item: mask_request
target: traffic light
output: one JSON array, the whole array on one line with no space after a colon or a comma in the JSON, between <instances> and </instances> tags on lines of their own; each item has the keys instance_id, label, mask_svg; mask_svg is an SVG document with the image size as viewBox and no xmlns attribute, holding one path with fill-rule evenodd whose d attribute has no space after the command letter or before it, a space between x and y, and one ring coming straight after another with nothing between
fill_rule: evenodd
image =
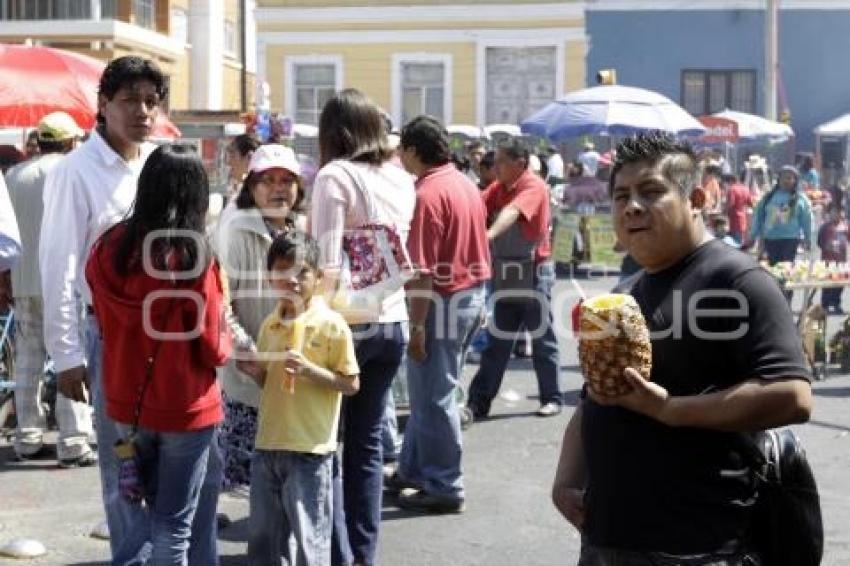
<instances>
[{"instance_id":1,"label":"traffic light","mask_svg":"<svg viewBox=\"0 0 850 566\"><path fill-rule=\"evenodd\" d=\"M597 72L596 77L597 83L600 85L617 85L617 77L616 70L612 68L608 69L602 69Z\"/></svg>"}]
</instances>

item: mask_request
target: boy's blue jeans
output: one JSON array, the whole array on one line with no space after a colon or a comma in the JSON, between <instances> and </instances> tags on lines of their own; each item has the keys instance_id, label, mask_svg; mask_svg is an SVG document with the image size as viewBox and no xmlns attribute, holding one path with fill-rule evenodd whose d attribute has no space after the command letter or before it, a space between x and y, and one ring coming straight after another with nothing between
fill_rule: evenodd
<instances>
[{"instance_id":1,"label":"boy's blue jeans","mask_svg":"<svg viewBox=\"0 0 850 566\"><path fill-rule=\"evenodd\" d=\"M248 558L251 565L280 565L281 555L292 565L288 533L295 536L297 558L294 563L315 566L331 565L331 540L332 494L331 486L332 454L321 455L280 450L267 450L255 449L252 461L250 499Z\"/></svg>"}]
</instances>

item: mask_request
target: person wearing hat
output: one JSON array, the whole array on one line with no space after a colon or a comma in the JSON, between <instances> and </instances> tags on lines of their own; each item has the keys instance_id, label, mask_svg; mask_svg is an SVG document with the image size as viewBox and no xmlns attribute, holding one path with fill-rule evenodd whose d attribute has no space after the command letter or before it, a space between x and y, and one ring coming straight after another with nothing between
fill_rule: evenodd
<instances>
[{"instance_id":1,"label":"person wearing hat","mask_svg":"<svg viewBox=\"0 0 850 566\"><path fill-rule=\"evenodd\" d=\"M261 145L252 154L247 174L235 201L236 210L222 217L213 238L213 245L224 270L228 275L232 309L231 326L235 330L237 346L250 350L257 338L261 324L277 303L266 276L265 258L274 238L285 233L306 228L305 216L301 211L304 195L300 166L292 149L278 144ZM225 420L221 430L220 443L223 452L225 488L248 486L250 479L250 465L256 432L260 390L251 378L236 368L234 359L220 371L225 400Z\"/></svg>"},{"instance_id":2,"label":"person wearing hat","mask_svg":"<svg viewBox=\"0 0 850 566\"><path fill-rule=\"evenodd\" d=\"M9 171L6 179L12 204L19 222L21 241L24 251L21 260L11 271L11 294L15 307L16 328L15 367L15 400L17 424L14 440L14 449L19 460L36 457L43 449L43 433L47 425L40 398L41 385L47 353L44 340L43 323L43 303L38 253L43 212L43 194L46 176L74 147L77 141L84 133L71 116L63 112L54 112L43 117L36 130L39 154ZM89 437L92 433L92 416L88 404L75 401L63 395L57 395L55 413L59 431L59 436L56 449L60 467L90 466L97 463L97 456L89 444Z\"/></svg>"},{"instance_id":3,"label":"person wearing hat","mask_svg":"<svg viewBox=\"0 0 850 566\"><path fill-rule=\"evenodd\" d=\"M586 140L583 145L584 150L578 154L577 159L584 166L584 174L589 177L595 177L599 165L600 155L595 149L593 142L589 140Z\"/></svg>"},{"instance_id":4,"label":"person wearing hat","mask_svg":"<svg viewBox=\"0 0 850 566\"><path fill-rule=\"evenodd\" d=\"M24 146L24 154L26 159L30 159L37 156L41 153L40 148L38 143L38 139L39 135L37 130L31 130L27 136L26 142Z\"/></svg>"},{"instance_id":5,"label":"person wearing hat","mask_svg":"<svg viewBox=\"0 0 850 566\"><path fill-rule=\"evenodd\" d=\"M748 238L743 247L748 248L761 241L763 245L762 254L771 265L781 262L795 260L798 247L801 242L806 250L811 250L812 236L812 210L811 205L802 188L799 171L794 166L786 165L781 168L777 184L758 203L753 215L753 221Z\"/></svg>"}]
</instances>

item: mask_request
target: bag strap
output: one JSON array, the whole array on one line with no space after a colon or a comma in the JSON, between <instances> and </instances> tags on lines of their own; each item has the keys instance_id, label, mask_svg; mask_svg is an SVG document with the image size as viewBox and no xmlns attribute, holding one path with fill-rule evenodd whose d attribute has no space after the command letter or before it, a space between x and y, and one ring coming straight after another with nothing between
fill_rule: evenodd
<instances>
[{"instance_id":1,"label":"bag strap","mask_svg":"<svg viewBox=\"0 0 850 566\"><path fill-rule=\"evenodd\" d=\"M144 380L139 390L139 394L134 409L134 414L131 432L131 437L135 436L137 432L141 414L144 396L153 378L153 372L156 359L163 341L152 338L153 344L153 350L150 356L146 359L145 366L145 375ZM163 327L172 309L175 299L176 298L172 297L163 317Z\"/></svg>"},{"instance_id":2,"label":"bag strap","mask_svg":"<svg viewBox=\"0 0 850 566\"><path fill-rule=\"evenodd\" d=\"M370 193L366 188L361 176L352 163L346 160L339 159L333 162L338 166L347 174L352 181L355 188L362 196L366 205L367 223L379 223L378 212Z\"/></svg>"}]
</instances>

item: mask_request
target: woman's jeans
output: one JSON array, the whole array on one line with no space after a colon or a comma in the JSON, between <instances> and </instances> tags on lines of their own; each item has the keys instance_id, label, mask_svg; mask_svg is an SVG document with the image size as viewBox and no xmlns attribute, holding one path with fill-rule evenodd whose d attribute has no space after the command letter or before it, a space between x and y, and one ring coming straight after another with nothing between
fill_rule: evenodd
<instances>
[{"instance_id":1,"label":"woman's jeans","mask_svg":"<svg viewBox=\"0 0 850 566\"><path fill-rule=\"evenodd\" d=\"M769 264L772 266L780 262L794 262L799 244L799 239L764 239L764 251L767 256ZM790 305L793 297L793 291L783 291L786 298Z\"/></svg>"},{"instance_id":2,"label":"woman's jeans","mask_svg":"<svg viewBox=\"0 0 850 566\"><path fill-rule=\"evenodd\" d=\"M278 450L257 450L253 454L250 497L248 560L252 566L280 565L280 557L284 556L289 564L295 563L311 566L328 566L331 562L332 468L333 454L324 455ZM297 557L294 561L290 555L289 534L295 536Z\"/></svg>"},{"instance_id":3,"label":"woman's jeans","mask_svg":"<svg viewBox=\"0 0 850 566\"><path fill-rule=\"evenodd\" d=\"M118 463L113 451L114 444L127 430L107 416L102 385L102 342L98 325L94 316L90 315L86 318L87 372L93 396L97 434L98 462L100 470L102 494L110 536L110 543L114 565L144 564L150 540L148 516L140 506L131 504L121 497L118 491ZM216 515L218 495L221 482L222 465L219 451L213 446L209 453L207 470L192 532L189 564L193 566L218 566Z\"/></svg>"},{"instance_id":4,"label":"woman's jeans","mask_svg":"<svg viewBox=\"0 0 850 566\"><path fill-rule=\"evenodd\" d=\"M793 262L796 256L799 243L799 239L764 239L764 250L770 265L774 265L780 262Z\"/></svg>"},{"instance_id":5,"label":"woman's jeans","mask_svg":"<svg viewBox=\"0 0 850 566\"><path fill-rule=\"evenodd\" d=\"M358 393L344 399L342 415L343 441L342 478L345 524L351 553L355 562L368 566L375 565L382 501L383 477L382 430L386 404L393 378L401 362L408 340L406 321L396 323L352 325L357 360L360 368L360 388ZM344 536L341 532L341 510L334 506L334 543L344 548L334 550L334 561L342 560L348 553L344 547Z\"/></svg>"},{"instance_id":6,"label":"woman's jeans","mask_svg":"<svg viewBox=\"0 0 850 566\"><path fill-rule=\"evenodd\" d=\"M169 565L182 566L189 564L189 553L194 520L207 474L207 465L211 448L215 439L216 427L212 426L193 431L168 433L154 431L140 427L136 433L134 442L139 462L139 470L144 487L146 520L137 525L131 525L132 533L125 536L124 543L129 547L126 553L123 548L118 548L118 555L130 555L139 545L139 541L149 540L152 544L151 563L157 565ZM120 425L122 435L126 436L130 431L129 425ZM142 511L142 506L138 503L137 508Z\"/></svg>"}]
</instances>

